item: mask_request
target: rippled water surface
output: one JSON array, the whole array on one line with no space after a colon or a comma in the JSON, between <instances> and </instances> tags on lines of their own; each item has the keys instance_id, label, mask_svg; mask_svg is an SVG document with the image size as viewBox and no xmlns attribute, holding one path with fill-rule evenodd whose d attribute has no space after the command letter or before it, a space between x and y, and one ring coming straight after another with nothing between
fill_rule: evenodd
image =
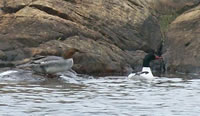
<instances>
[{"instance_id":1,"label":"rippled water surface","mask_svg":"<svg viewBox=\"0 0 200 116\"><path fill-rule=\"evenodd\" d=\"M27 73L17 73L8 75L1 71L0 76L0 116L70 116L198 116L200 112L200 79L196 78L197 79L170 78L162 77L151 82L141 82L128 79L125 77L104 77L100 78L84 77L77 77L61 76L58 78L45 78L41 76L34 76Z\"/></svg>"}]
</instances>

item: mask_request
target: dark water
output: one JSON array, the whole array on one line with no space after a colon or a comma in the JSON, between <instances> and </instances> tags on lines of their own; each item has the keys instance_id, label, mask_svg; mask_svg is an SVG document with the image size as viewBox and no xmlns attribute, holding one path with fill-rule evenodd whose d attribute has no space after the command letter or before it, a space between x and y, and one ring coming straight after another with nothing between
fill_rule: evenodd
<instances>
[{"instance_id":1,"label":"dark water","mask_svg":"<svg viewBox=\"0 0 200 116\"><path fill-rule=\"evenodd\" d=\"M198 116L200 112L200 79L174 78L170 78L162 77L151 82L141 82L128 79L125 77L104 77L100 78L86 77L79 77L72 74L65 74L57 78L45 78L42 76L36 76L32 75L28 72L17 72L8 74L8 72L0 72L0 116Z\"/></svg>"}]
</instances>

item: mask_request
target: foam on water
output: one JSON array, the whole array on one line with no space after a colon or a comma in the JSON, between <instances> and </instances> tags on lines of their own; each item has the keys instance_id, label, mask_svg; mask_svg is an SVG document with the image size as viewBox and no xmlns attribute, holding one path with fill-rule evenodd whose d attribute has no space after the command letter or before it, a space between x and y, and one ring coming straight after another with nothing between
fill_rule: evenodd
<instances>
[{"instance_id":1,"label":"foam on water","mask_svg":"<svg viewBox=\"0 0 200 116\"><path fill-rule=\"evenodd\" d=\"M0 73L0 77L1 77L13 74L13 73L17 73L19 71L13 70L7 70L9 71L2 72Z\"/></svg>"}]
</instances>

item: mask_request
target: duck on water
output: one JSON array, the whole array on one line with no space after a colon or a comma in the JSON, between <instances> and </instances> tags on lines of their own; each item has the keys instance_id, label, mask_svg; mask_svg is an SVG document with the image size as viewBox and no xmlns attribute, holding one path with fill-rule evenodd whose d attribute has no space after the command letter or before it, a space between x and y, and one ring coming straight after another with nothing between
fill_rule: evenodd
<instances>
[{"instance_id":1,"label":"duck on water","mask_svg":"<svg viewBox=\"0 0 200 116\"><path fill-rule=\"evenodd\" d=\"M72 56L77 52L82 53L83 53L83 52L75 48L70 48L72 49L67 50L62 53L62 57L56 56L42 56L32 59L32 61L28 63L21 66L17 66L20 68L29 68L35 72L35 73L39 74L52 75L60 72L64 72L70 70L71 70L72 67L74 63L73 60Z\"/></svg>"},{"instance_id":2,"label":"duck on water","mask_svg":"<svg viewBox=\"0 0 200 116\"><path fill-rule=\"evenodd\" d=\"M152 73L150 66L150 62L153 60L163 59L161 58L163 57L158 56L153 52L148 53L144 58L143 61L143 67L141 72L132 73L128 75L129 80L130 79L143 80L153 80L155 78Z\"/></svg>"}]
</instances>

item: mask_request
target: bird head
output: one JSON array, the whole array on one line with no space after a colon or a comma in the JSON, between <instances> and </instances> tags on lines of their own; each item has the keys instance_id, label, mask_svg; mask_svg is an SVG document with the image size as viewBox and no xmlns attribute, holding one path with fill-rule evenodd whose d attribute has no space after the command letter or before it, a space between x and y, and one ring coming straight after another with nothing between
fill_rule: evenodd
<instances>
[{"instance_id":1,"label":"bird head","mask_svg":"<svg viewBox=\"0 0 200 116\"><path fill-rule=\"evenodd\" d=\"M65 51L64 51L62 56L64 57L62 58L69 59L67 58L72 58L74 54L78 52L79 53L86 53L78 49L74 48L71 48L69 49Z\"/></svg>"}]
</instances>

